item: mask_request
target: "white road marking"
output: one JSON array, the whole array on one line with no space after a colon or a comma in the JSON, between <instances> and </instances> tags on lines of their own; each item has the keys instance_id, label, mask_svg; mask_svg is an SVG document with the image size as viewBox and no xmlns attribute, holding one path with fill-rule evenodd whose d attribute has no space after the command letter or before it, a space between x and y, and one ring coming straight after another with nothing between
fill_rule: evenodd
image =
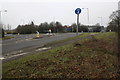
<instances>
[{"instance_id":1,"label":"white road marking","mask_svg":"<svg viewBox=\"0 0 120 80\"><path fill-rule=\"evenodd\" d=\"M17 40L16 43L18 43L26 40L27 41L32 40L32 38L27 38L29 39L21 40Z\"/></svg>"},{"instance_id":2,"label":"white road marking","mask_svg":"<svg viewBox=\"0 0 120 80\"><path fill-rule=\"evenodd\" d=\"M15 57L26 54L29 52L25 52L27 53L23 53L15 55L8 57L9 58Z\"/></svg>"},{"instance_id":3,"label":"white road marking","mask_svg":"<svg viewBox=\"0 0 120 80\"><path fill-rule=\"evenodd\" d=\"M43 47L45 48L40 48L35 51L41 51L49 49L51 49L51 47Z\"/></svg>"},{"instance_id":4,"label":"white road marking","mask_svg":"<svg viewBox=\"0 0 120 80\"><path fill-rule=\"evenodd\" d=\"M25 40L17 40L16 43L24 41Z\"/></svg>"},{"instance_id":5,"label":"white road marking","mask_svg":"<svg viewBox=\"0 0 120 80\"><path fill-rule=\"evenodd\" d=\"M4 57L0 57L0 60L6 59Z\"/></svg>"},{"instance_id":6,"label":"white road marking","mask_svg":"<svg viewBox=\"0 0 120 80\"><path fill-rule=\"evenodd\" d=\"M23 53L11 55L11 56L7 57L3 58L5 57L1 57L0 60L11 58L23 55L30 53L28 52L24 52L21 50L17 52L23 52ZM51 47L43 47L45 48L40 48L35 51L43 51L44 50L51 49Z\"/></svg>"},{"instance_id":7,"label":"white road marking","mask_svg":"<svg viewBox=\"0 0 120 80\"><path fill-rule=\"evenodd\" d=\"M32 40L32 38L27 38L29 39L25 39L28 40Z\"/></svg>"}]
</instances>

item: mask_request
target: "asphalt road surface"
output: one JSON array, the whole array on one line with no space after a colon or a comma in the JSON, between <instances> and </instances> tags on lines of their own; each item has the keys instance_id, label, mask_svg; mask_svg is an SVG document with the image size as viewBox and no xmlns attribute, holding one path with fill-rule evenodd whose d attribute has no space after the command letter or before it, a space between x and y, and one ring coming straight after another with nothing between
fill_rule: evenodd
<instances>
[{"instance_id":1,"label":"asphalt road surface","mask_svg":"<svg viewBox=\"0 0 120 80\"><path fill-rule=\"evenodd\" d=\"M15 38L14 38L7 40L3 40L2 45L2 53L3 55L8 54L11 52L23 49L30 47L37 46L42 46L50 42L57 41L58 40L62 40L67 38L76 36L76 33L60 33L62 34L58 33L60 34L56 34L53 36L47 37L49 36L45 37L44 38L45 34L41 34L42 37L43 35L43 38L37 39L33 39L34 36L35 38L35 34L27 35L14 35Z\"/></svg>"}]
</instances>

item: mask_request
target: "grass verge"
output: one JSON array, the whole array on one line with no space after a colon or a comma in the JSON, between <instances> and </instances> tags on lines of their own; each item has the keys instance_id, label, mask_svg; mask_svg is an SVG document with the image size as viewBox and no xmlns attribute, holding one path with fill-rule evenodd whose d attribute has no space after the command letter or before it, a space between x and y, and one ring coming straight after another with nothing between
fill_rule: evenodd
<instances>
[{"instance_id":1,"label":"grass verge","mask_svg":"<svg viewBox=\"0 0 120 80\"><path fill-rule=\"evenodd\" d=\"M116 45L113 46L114 42L115 44L116 37L115 33L102 33L98 36L93 36L93 38L92 39L88 39L81 41L79 41L81 45L70 44L41 53L35 54L30 56L24 57L20 59L16 60L6 63L3 64L3 78L113 78L117 76L116 71L117 73L117 62L115 53L116 47ZM112 42L109 42L110 41Z\"/></svg>"},{"instance_id":2,"label":"grass verge","mask_svg":"<svg viewBox=\"0 0 120 80\"><path fill-rule=\"evenodd\" d=\"M12 36L5 36L5 37L1 39L4 40L15 38Z\"/></svg>"},{"instance_id":3,"label":"grass verge","mask_svg":"<svg viewBox=\"0 0 120 80\"><path fill-rule=\"evenodd\" d=\"M92 33L83 33L77 36L73 37L72 37L62 40L50 42L51 43L46 44L46 46L53 45L59 43L59 44L65 42L72 40L74 40L78 38L86 37L90 35ZM96 32L95 34L97 34Z\"/></svg>"}]
</instances>

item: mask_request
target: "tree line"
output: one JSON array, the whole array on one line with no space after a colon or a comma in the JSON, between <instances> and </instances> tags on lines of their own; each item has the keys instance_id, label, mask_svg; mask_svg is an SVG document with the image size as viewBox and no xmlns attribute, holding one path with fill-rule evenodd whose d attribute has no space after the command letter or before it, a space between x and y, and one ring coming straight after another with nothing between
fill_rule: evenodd
<instances>
[{"instance_id":1,"label":"tree line","mask_svg":"<svg viewBox=\"0 0 120 80\"><path fill-rule=\"evenodd\" d=\"M12 34L10 33L15 34L19 34L17 33L24 34L29 34L36 33L37 30L39 33L48 33L48 30L51 29L52 33L61 33L72 32L76 32L76 30L77 24L75 23L71 24L70 26L66 25L62 25L61 23L57 21L58 22L54 22L46 23L48 22L40 23L40 25L35 25L33 21L31 21L31 23L23 25L18 25L16 29L12 30L5 30L2 28L0 28L1 33L0 34L2 34L1 37L4 37L4 32L7 32L8 34ZM90 26L86 25L83 25L79 23L78 28L78 32L100 32L104 27L99 25L99 24L94 25ZM92 31L91 29L92 27Z\"/></svg>"},{"instance_id":2,"label":"tree line","mask_svg":"<svg viewBox=\"0 0 120 80\"><path fill-rule=\"evenodd\" d=\"M114 32L118 32L118 28L120 19L118 15L118 12L114 12L109 16L110 22L108 23L107 30L108 31L112 30L110 31Z\"/></svg>"},{"instance_id":3,"label":"tree line","mask_svg":"<svg viewBox=\"0 0 120 80\"><path fill-rule=\"evenodd\" d=\"M65 25L63 26L60 22L56 21L58 22L52 22L48 24L47 22L42 23L39 25L35 25L33 21L29 24L22 25L18 25L16 29L15 28L15 33L26 34L36 33L36 31L40 32L41 33L47 33L50 28L52 32L53 33L57 33L72 32L76 32L76 29L77 25L78 24L74 23L69 26ZM99 25L88 26L79 24L78 27L78 31L80 32L84 31L82 32L89 32L89 27L92 27L93 28L93 32L100 32L101 30L101 26Z\"/></svg>"}]
</instances>

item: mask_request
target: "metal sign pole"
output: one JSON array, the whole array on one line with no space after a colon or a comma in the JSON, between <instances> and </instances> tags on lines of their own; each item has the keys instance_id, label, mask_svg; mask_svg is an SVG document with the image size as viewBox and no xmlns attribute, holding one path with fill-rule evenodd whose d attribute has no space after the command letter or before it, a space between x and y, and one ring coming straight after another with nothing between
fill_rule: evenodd
<instances>
[{"instance_id":1,"label":"metal sign pole","mask_svg":"<svg viewBox=\"0 0 120 80\"><path fill-rule=\"evenodd\" d=\"M79 14L77 14L77 22L76 33L77 37L78 36L78 32L79 22Z\"/></svg>"},{"instance_id":2,"label":"metal sign pole","mask_svg":"<svg viewBox=\"0 0 120 80\"><path fill-rule=\"evenodd\" d=\"M79 14L81 13L81 9L79 8L78 7L75 11L75 12L77 15L77 20L76 33L77 37L78 36L78 32L79 22Z\"/></svg>"}]
</instances>

